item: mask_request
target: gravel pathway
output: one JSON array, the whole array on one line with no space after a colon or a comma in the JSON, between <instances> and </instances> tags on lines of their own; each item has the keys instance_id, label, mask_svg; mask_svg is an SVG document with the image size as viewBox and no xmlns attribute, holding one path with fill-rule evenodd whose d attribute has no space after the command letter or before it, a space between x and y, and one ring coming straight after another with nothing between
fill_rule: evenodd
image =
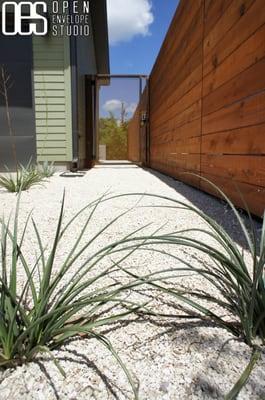
<instances>
[{"instance_id":1,"label":"gravel pathway","mask_svg":"<svg viewBox=\"0 0 265 400\"><path fill-rule=\"evenodd\" d=\"M226 331L194 319L156 318L143 318L133 316L102 330L108 329L107 335L132 374L140 383L140 400L221 399L232 387L249 361L251 350L243 343L238 341ZM157 173L128 164L123 166L117 165L101 165L88 172L83 178L63 178L57 174L42 187L36 187L22 195L20 221L25 222L28 214L31 210L45 243L50 244L53 239L64 188L66 191L66 220L72 216L89 202L96 199L108 190L116 194L134 192L150 192L190 202L220 220L238 242L239 246L244 243L231 213L223 203L182 183ZM54 352L68 376L64 379L48 356L38 357L36 361L9 371L0 371L0 399L44 400L133 399L132 393L123 372L109 352L93 339L77 339ZM152 232L163 224L168 223L163 229L169 231L184 228L203 227L203 223L195 216L180 210L138 207L143 205L158 204L154 199L145 200L133 197L125 197L101 205L95 215L85 236L87 240L115 216L128 209L135 207L107 231L95 245L95 250L151 222L152 226L147 227L145 232ZM165 259L163 255L138 252L133 254L126 263L143 273L173 266L173 260ZM263 357L238 399L265 399L265 357ZM82 218L69 233L60 249L58 265L65 257L82 226ZM0 189L0 214L7 216L16 204L16 196ZM152 306L169 314L179 313L174 304L163 296L158 298L155 294ZM36 244L32 227L29 228L24 248L28 258L34 260ZM152 293L141 292L132 294L137 300L152 297ZM188 277L190 287L197 287L201 284L198 277ZM185 254L186 259L195 262L191 254ZM24 278L21 271L21 283Z\"/></svg>"}]
</instances>

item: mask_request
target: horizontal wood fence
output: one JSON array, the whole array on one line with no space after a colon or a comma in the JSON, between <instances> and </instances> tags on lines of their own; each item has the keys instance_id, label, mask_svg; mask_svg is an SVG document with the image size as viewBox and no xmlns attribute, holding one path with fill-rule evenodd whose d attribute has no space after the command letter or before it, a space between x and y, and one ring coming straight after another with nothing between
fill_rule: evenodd
<instances>
[{"instance_id":1,"label":"horizontal wood fence","mask_svg":"<svg viewBox=\"0 0 265 400\"><path fill-rule=\"evenodd\" d=\"M252 213L262 217L265 207L265 0L181 0L163 44L149 80L150 103L149 115L150 121L150 167L165 173L215 195L213 189L201 179L182 173L191 172L204 176L219 186L239 206L244 207L243 196ZM138 119L142 109L140 104L134 119Z\"/></svg>"}]
</instances>

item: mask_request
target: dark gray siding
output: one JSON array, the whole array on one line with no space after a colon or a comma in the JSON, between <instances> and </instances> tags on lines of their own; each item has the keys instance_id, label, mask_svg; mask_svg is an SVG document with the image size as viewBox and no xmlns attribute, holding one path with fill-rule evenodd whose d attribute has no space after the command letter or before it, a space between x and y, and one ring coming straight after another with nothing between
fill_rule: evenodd
<instances>
[{"instance_id":1,"label":"dark gray siding","mask_svg":"<svg viewBox=\"0 0 265 400\"><path fill-rule=\"evenodd\" d=\"M24 164L28 163L30 159L35 160L36 156L36 140L34 116L32 93L32 39L19 37L6 37L0 34L0 68L4 66L6 73L10 75L10 81L13 85L8 91L8 98L10 109L12 125L12 129L14 133L14 140L16 145L17 157L19 162ZM0 169L3 169L5 165L10 168L14 168L15 164L12 149L12 140L10 136L7 122L6 109L4 97L0 93ZM0 69L0 81L2 87L2 78Z\"/></svg>"}]
</instances>

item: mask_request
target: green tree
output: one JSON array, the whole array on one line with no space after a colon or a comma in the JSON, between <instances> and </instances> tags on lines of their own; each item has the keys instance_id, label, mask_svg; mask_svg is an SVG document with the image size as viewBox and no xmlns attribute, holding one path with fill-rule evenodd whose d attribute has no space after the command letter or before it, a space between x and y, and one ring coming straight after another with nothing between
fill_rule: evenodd
<instances>
[{"instance_id":1,"label":"green tree","mask_svg":"<svg viewBox=\"0 0 265 400\"><path fill-rule=\"evenodd\" d=\"M100 118L99 123L99 141L100 145L106 145L107 155L108 160L127 160L127 137L128 131L129 119L127 119L127 114L126 107L124 101L121 104L121 109L120 118L116 118L112 112L109 112L109 116L104 118Z\"/></svg>"}]
</instances>

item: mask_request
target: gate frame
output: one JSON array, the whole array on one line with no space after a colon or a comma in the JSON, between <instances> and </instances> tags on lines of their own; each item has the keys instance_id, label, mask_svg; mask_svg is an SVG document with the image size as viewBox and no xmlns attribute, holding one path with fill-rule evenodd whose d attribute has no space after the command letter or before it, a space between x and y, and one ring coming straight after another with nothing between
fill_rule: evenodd
<instances>
[{"instance_id":1,"label":"gate frame","mask_svg":"<svg viewBox=\"0 0 265 400\"><path fill-rule=\"evenodd\" d=\"M150 157L150 131L149 127L150 113L150 102L149 79L150 75L142 74L95 74L96 88L96 118L94 135L94 162L99 162L98 157L99 159L99 88L102 86L109 86L110 82L112 78L120 79L124 78L126 79L130 78L139 80L139 94L138 105L139 105L143 91L143 84L142 80L145 79L146 81L148 101L147 102L147 111L146 134L145 142L146 148L146 158L144 162L139 161L139 165L140 164L148 165ZM141 119L139 116L139 134L141 137ZM139 153L141 156L141 139L139 142Z\"/></svg>"}]
</instances>

